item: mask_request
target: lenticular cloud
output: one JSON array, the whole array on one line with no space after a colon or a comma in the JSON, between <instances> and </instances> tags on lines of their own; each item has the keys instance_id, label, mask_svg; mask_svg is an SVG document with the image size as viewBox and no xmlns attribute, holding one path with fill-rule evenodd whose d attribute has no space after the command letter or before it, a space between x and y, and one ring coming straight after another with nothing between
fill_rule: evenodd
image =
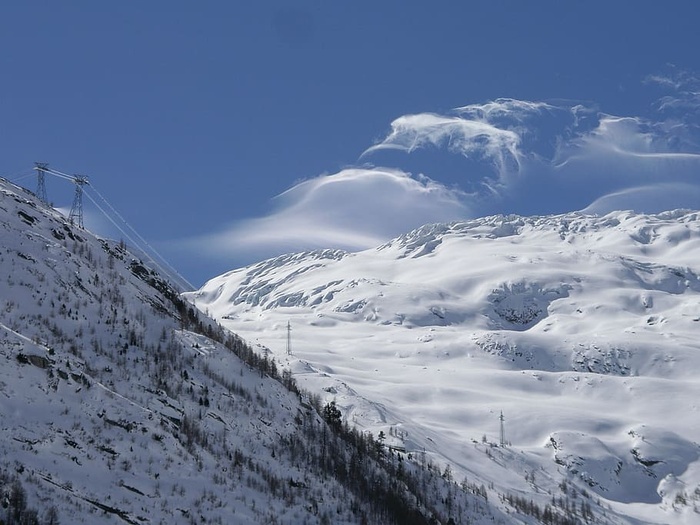
<instances>
[{"instance_id":1,"label":"lenticular cloud","mask_svg":"<svg viewBox=\"0 0 700 525\"><path fill-rule=\"evenodd\" d=\"M331 175L323 175L301 182L274 199L275 207L269 215L240 222L227 229L194 242L218 256L243 255L248 259L313 248L342 248L354 250L372 247L423 224L497 214L541 215L581 210L591 213L605 213L621 208L644 212L657 212L673 208L700 208L700 121L699 82L692 76L647 78L646 84L667 90L655 103L646 105L646 114L622 116L603 113L591 103L526 101L506 98L458 107L444 114L426 112L396 117L386 135L363 152L358 160L392 168L367 167L346 169ZM423 166L415 161L428 152L431 160Z\"/></svg>"},{"instance_id":2,"label":"lenticular cloud","mask_svg":"<svg viewBox=\"0 0 700 525\"><path fill-rule=\"evenodd\" d=\"M700 186L681 183L673 183L669 184L662 183L651 186L644 186L625 189L619 192L611 193L599 198L583 210L584 213L602 215L618 210L633 210L644 213L658 213L672 209L696 209L700 200Z\"/></svg>"},{"instance_id":3,"label":"lenticular cloud","mask_svg":"<svg viewBox=\"0 0 700 525\"><path fill-rule=\"evenodd\" d=\"M503 213L542 214L557 213L586 208L590 203L643 202L649 207L649 199L618 199L611 196L640 194L631 190L644 185L644 195L658 186L658 193L669 196L670 184L699 188L700 148L696 147L700 120L686 122L668 114L669 98L665 97L659 104L661 111L649 116L619 116L601 113L595 107L578 103L548 103L503 99L456 108L446 115L428 113L403 116L393 120L389 134L363 153L363 159L381 159L382 152L395 151L406 153L398 163L403 170L411 171L412 155L424 149L440 149L447 155L457 155L473 161L461 168L451 163L449 175L441 162L434 162L429 175L436 180L462 178L464 187L479 189L465 196L465 207L480 215ZM684 206L690 202L700 209L700 202L693 201L694 192L688 192L683 200ZM673 206L673 198L662 199L666 206ZM488 169L475 169L474 161Z\"/></svg>"},{"instance_id":4,"label":"lenticular cloud","mask_svg":"<svg viewBox=\"0 0 700 525\"><path fill-rule=\"evenodd\" d=\"M375 246L394 236L427 223L455 220L469 215L462 192L448 188L424 176L412 176L399 170L375 168L371 169L353 168L301 182L275 199L276 210L267 216L238 223L227 230L197 242L205 247L210 247L219 254L244 251L262 256L275 255L284 251L320 248L339 248L357 250Z\"/></svg>"}]
</instances>

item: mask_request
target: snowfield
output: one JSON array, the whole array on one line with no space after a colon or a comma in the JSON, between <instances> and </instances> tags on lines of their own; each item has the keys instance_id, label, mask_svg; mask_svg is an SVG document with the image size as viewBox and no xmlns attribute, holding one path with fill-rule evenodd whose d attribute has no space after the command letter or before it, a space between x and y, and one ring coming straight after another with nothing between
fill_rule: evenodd
<instances>
[{"instance_id":1,"label":"snowfield","mask_svg":"<svg viewBox=\"0 0 700 525\"><path fill-rule=\"evenodd\" d=\"M74 226L27 191L0 179L0 518L11 523L105 523L452 524L695 524L700 514L699 330L700 326L700 222L697 213L679 210L650 216L621 211L601 217L579 214L544 217L497 216L457 223L425 226L375 249L356 253L328 250L282 256L228 273L183 296L220 323L200 313L162 276L120 242L104 240Z\"/></svg>"},{"instance_id":2,"label":"snowfield","mask_svg":"<svg viewBox=\"0 0 700 525\"><path fill-rule=\"evenodd\" d=\"M475 479L461 483L421 458L389 451L382 441L345 426L316 396L298 389L289 373L262 351L257 355L237 337L184 301L168 282L120 243L101 239L68 223L60 213L43 205L31 193L0 179L0 462L0 522L8 524L102 523L155 524L325 524L532 523L525 513L514 521L507 506ZM562 518L569 510L559 507L555 510Z\"/></svg>"},{"instance_id":3,"label":"snowfield","mask_svg":"<svg viewBox=\"0 0 700 525\"><path fill-rule=\"evenodd\" d=\"M700 213L678 210L654 215L617 212L600 217L576 213L543 217L497 216L463 222L425 226L377 248L356 253L331 250L285 255L226 273L186 296L202 310L251 342L269 350L282 365L292 369L301 386L336 401L347 421L373 433L384 432L390 445L429 456L444 467L449 465L456 479L478 479L502 493L511 492L545 503L572 485L601 502L610 520L617 523L699 523L700 505ZM500 447L500 413L504 414L505 447Z\"/></svg>"}]
</instances>

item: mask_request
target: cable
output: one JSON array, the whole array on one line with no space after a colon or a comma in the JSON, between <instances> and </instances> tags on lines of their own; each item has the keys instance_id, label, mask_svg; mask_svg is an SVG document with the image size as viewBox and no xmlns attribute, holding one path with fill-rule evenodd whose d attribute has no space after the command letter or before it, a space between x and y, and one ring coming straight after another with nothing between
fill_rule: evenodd
<instances>
[{"instance_id":1,"label":"cable","mask_svg":"<svg viewBox=\"0 0 700 525\"><path fill-rule=\"evenodd\" d=\"M48 168L44 170L44 171L60 178L61 178L74 182L76 178L76 176L66 174L52 168Z\"/></svg>"},{"instance_id":2,"label":"cable","mask_svg":"<svg viewBox=\"0 0 700 525\"><path fill-rule=\"evenodd\" d=\"M3 177L9 181L15 183L24 179L34 176L34 173L26 173L19 175L20 172L13 174L11 176ZM10 178L13 177L15 178Z\"/></svg>"},{"instance_id":3,"label":"cable","mask_svg":"<svg viewBox=\"0 0 700 525\"><path fill-rule=\"evenodd\" d=\"M104 197L91 182L87 182L87 187L96 194L115 216L140 240L142 244L138 242L122 228L108 212L85 190L83 192L98 209L125 237L134 246L149 258L150 262L160 270L165 276L169 276L178 282L182 287L193 291L195 288L190 282L177 272L177 270L152 246L142 237ZM62 172L52 168L47 168L45 172L74 183L76 182L76 177ZM152 255L155 255L167 268L157 262Z\"/></svg>"},{"instance_id":4,"label":"cable","mask_svg":"<svg viewBox=\"0 0 700 525\"><path fill-rule=\"evenodd\" d=\"M95 192L116 216L126 225L143 244L146 247L162 261L167 267L169 271L164 271L165 269L160 266L156 261L152 259L152 262L158 266L166 275L174 273L180 280L189 286L192 291L196 288L183 277L183 276L178 273L176 269L169 264L167 260L134 229L121 215L104 197L93 184L90 184L90 189ZM141 250L145 253L149 252L146 250Z\"/></svg>"},{"instance_id":5,"label":"cable","mask_svg":"<svg viewBox=\"0 0 700 525\"><path fill-rule=\"evenodd\" d=\"M29 177L33 175L33 170L28 170L25 168L6 175L0 175L0 177L13 183L24 179Z\"/></svg>"},{"instance_id":6,"label":"cable","mask_svg":"<svg viewBox=\"0 0 700 525\"><path fill-rule=\"evenodd\" d=\"M110 222L124 235L127 240L142 251L143 251L138 245L128 234L128 233L124 231L100 205L86 192L82 193L87 196L90 201L97 207Z\"/></svg>"}]
</instances>

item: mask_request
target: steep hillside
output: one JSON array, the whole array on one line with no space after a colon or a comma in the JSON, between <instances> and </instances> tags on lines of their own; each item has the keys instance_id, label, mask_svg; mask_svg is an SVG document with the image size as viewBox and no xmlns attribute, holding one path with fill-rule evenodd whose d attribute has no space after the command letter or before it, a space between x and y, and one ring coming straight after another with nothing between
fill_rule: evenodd
<instances>
[{"instance_id":1,"label":"steep hillside","mask_svg":"<svg viewBox=\"0 0 700 525\"><path fill-rule=\"evenodd\" d=\"M282 256L219 276L189 296L202 311L206 311L249 340L269 349L304 387L335 400L349 421L376 434L383 430L392 445L411 451L423 451L459 478L480 479L496 491L544 504L579 489L605 508L606 518L621 523L697 523L700 506L700 404L700 214L674 210L657 216L618 212L601 217L578 214L544 217L497 216L465 222L425 226L372 250L356 253L328 250Z\"/></svg>"},{"instance_id":2,"label":"steep hillside","mask_svg":"<svg viewBox=\"0 0 700 525\"><path fill-rule=\"evenodd\" d=\"M344 425L337 408L297 389L293 377L267 354L257 354L240 339L184 302L168 282L130 253L124 244L103 240L70 225L59 213L45 207L29 193L0 179L0 483L0 523L280 523L420 523L437 522L508 523L503 510L485 500L486 488L472 482L459 489L439 472L386 449L382 441Z\"/></svg>"}]
</instances>

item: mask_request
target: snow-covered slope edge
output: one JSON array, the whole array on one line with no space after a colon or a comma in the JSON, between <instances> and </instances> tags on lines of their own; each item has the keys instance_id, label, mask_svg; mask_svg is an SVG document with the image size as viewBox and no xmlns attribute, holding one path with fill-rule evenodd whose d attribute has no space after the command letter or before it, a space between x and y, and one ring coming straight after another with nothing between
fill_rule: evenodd
<instances>
[{"instance_id":1,"label":"snow-covered slope edge","mask_svg":"<svg viewBox=\"0 0 700 525\"><path fill-rule=\"evenodd\" d=\"M45 207L29 193L0 179L0 482L0 521L7 523L165 523L427 523L431 519L477 523L507 522L501 510L485 501L478 484L445 497L453 488L442 476L389 453L370 438L339 425L332 410L323 411L318 400L299 393L288 374L182 300L166 281L129 253L124 245L103 240L68 224L60 214Z\"/></svg>"},{"instance_id":2,"label":"snow-covered slope edge","mask_svg":"<svg viewBox=\"0 0 700 525\"><path fill-rule=\"evenodd\" d=\"M465 222L426 226L372 250L356 253L327 250L278 257L217 277L189 297L226 326L269 349L294 370L301 384L336 401L349 421L375 432L384 431L393 445L415 451L425 450L457 475L492 483L499 490L543 502L578 487L610 507L610 516L628 523L696 523L700 501L700 422L698 416L700 393L700 214L681 210L652 215L617 212L601 217L577 214L543 217L498 216ZM505 414L505 439L511 447L492 447L500 441L499 415ZM290 323L292 356L286 356Z\"/></svg>"}]
</instances>

